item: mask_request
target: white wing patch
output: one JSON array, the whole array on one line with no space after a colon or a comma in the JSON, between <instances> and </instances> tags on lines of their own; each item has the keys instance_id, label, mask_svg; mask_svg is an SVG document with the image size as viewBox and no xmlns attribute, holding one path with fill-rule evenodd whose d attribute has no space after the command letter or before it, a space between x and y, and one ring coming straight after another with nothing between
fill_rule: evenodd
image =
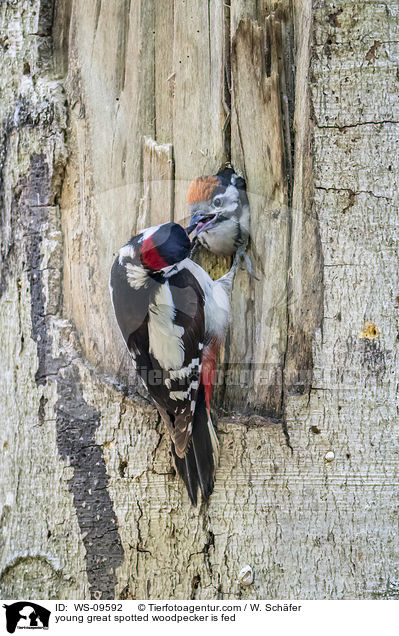
<instances>
[{"instance_id":1,"label":"white wing patch","mask_svg":"<svg viewBox=\"0 0 399 636\"><path fill-rule=\"evenodd\" d=\"M198 380L193 380L186 391L170 391L169 395L172 400L179 400L183 401L190 397L190 408L193 413L195 409L196 401L192 399L192 395L194 391L198 390L199 386Z\"/></svg>"},{"instance_id":2,"label":"white wing patch","mask_svg":"<svg viewBox=\"0 0 399 636\"><path fill-rule=\"evenodd\" d=\"M186 391L172 391L171 390L170 395L172 399L185 399L194 391L198 390L199 386L199 384L198 380L193 380Z\"/></svg>"},{"instance_id":3,"label":"white wing patch","mask_svg":"<svg viewBox=\"0 0 399 636\"><path fill-rule=\"evenodd\" d=\"M199 387L199 381L202 365L199 358L194 358L187 366L180 369L169 372L170 377L165 379L165 384L169 391L169 395L172 400L184 401L188 399L190 400L190 410L193 415L196 407L196 401L193 397L194 392L198 391ZM189 377L195 370L197 379L193 379L190 383L186 391L178 391L180 390L171 391L171 387L172 381L181 380ZM190 435L191 433L191 424L190 426Z\"/></svg>"},{"instance_id":4,"label":"white wing patch","mask_svg":"<svg viewBox=\"0 0 399 636\"><path fill-rule=\"evenodd\" d=\"M179 400L184 401L188 396L190 392L190 389L186 390L188 391L170 391L169 395L172 400Z\"/></svg>"},{"instance_id":5,"label":"white wing patch","mask_svg":"<svg viewBox=\"0 0 399 636\"><path fill-rule=\"evenodd\" d=\"M192 370L198 367L198 371L200 374L201 367L199 358L196 358L191 361L189 365L180 369L170 372L170 376L171 380L182 379L189 376Z\"/></svg>"},{"instance_id":6,"label":"white wing patch","mask_svg":"<svg viewBox=\"0 0 399 636\"><path fill-rule=\"evenodd\" d=\"M174 324L175 313L175 309L168 281L161 285L154 298L154 300L149 306L149 315L148 328L150 352L156 358L163 369L168 370L176 370L182 367L184 360L184 345L182 339L184 328Z\"/></svg>"}]
</instances>

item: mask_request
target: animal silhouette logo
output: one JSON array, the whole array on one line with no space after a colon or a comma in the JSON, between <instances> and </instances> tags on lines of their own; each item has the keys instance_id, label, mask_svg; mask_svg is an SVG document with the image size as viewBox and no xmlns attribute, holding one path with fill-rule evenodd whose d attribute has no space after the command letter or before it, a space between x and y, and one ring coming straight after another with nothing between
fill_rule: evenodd
<instances>
[{"instance_id":1,"label":"animal silhouette logo","mask_svg":"<svg viewBox=\"0 0 399 636\"><path fill-rule=\"evenodd\" d=\"M8 633L13 634L17 628L20 629L48 629L49 621L51 612L47 609L39 605L29 601L20 601L9 605L4 604L3 606L6 611L6 626Z\"/></svg>"}]
</instances>

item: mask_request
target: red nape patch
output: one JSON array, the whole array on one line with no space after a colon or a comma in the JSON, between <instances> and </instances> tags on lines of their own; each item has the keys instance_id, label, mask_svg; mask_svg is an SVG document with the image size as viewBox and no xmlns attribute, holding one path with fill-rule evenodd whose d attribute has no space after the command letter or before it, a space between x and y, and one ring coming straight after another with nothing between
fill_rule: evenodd
<instances>
[{"instance_id":1,"label":"red nape patch","mask_svg":"<svg viewBox=\"0 0 399 636\"><path fill-rule=\"evenodd\" d=\"M141 252L141 260L144 266L156 271L168 266L168 264L160 255L153 241L151 236L143 241Z\"/></svg>"},{"instance_id":2,"label":"red nape patch","mask_svg":"<svg viewBox=\"0 0 399 636\"><path fill-rule=\"evenodd\" d=\"M204 351L202 362L202 367L200 380L204 388L206 404L208 411L210 410L210 402L212 394L212 389L215 381L216 371L216 361L219 349L219 343L214 343L207 347Z\"/></svg>"}]
</instances>

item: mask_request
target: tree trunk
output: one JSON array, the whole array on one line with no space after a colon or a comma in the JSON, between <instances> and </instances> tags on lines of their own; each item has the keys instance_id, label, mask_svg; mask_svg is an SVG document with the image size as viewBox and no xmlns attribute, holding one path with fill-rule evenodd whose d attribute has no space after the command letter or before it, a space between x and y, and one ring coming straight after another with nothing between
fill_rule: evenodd
<instances>
[{"instance_id":1,"label":"tree trunk","mask_svg":"<svg viewBox=\"0 0 399 636\"><path fill-rule=\"evenodd\" d=\"M0 77L1 165L0 385L1 389L0 476L0 589L2 598L393 598L399 595L399 571L395 570L397 449L394 430L397 421L399 280L397 220L398 176L398 3L339 0L256 1L134 0L10 0L0 3L2 66ZM127 360L109 300L108 275L115 252L135 231L151 224L186 217L185 192L192 177L216 172L228 160L247 180L252 216L251 254L259 281L239 272L232 295L233 315L216 395L221 456L211 501L194 508L173 469L167 432ZM245 564L254 568L254 584L242 588L236 578ZM227 265L202 253L201 260L215 276Z\"/></svg>"}]
</instances>

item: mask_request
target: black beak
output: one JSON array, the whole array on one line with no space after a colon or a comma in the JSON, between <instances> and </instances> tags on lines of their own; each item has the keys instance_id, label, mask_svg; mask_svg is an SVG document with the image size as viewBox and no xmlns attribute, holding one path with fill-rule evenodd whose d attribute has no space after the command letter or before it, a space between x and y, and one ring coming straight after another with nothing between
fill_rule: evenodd
<instances>
[{"instance_id":1,"label":"black beak","mask_svg":"<svg viewBox=\"0 0 399 636\"><path fill-rule=\"evenodd\" d=\"M203 216L204 215L200 213L202 212L194 212L194 214L192 215L190 223L186 231L189 235L194 231L198 224L201 220Z\"/></svg>"},{"instance_id":2,"label":"black beak","mask_svg":"<svg viewBox=\"0 0 399 636\"><path fill-rule=\"evenodd\" d=\"M198 215L195 214L191 219L189 226L186 228L185 229L188 235L190 235L195 229L199 221Z\"/></svg>"},{"instance_id":3,"label":"black beak","mask_svg":"<svg viewBox=\"0 0 399 636\"><path fill-rule=\"evenodd\" d=\"M189 226L185 229L188 235L194 231L201 222L201 227L206 224L209 220L213 219L215 215L207 213L196 212L192 216ZM201 228L195 233L195 237L201 230Z\"/></svg>"}]
</instances>

